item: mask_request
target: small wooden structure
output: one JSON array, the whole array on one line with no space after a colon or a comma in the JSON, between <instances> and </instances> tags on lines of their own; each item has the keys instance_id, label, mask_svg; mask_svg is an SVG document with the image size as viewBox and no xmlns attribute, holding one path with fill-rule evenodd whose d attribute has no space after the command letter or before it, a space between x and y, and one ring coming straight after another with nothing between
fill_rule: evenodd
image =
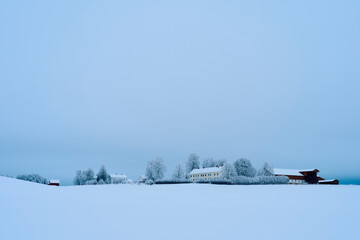
<instances>
[{"instance_id":1,"label":"small wooden structure","mask_svg":"<svg viewBox=\"0 0 360 240\"><path fill-rule=\"evenodd\" d=\"M49 180L49 181L48 185L57 186L61 185L60 184L60 183L58 179L53 179Z\"/></svg>"},{"instance_id":2,"label":"small wooden structure","mask_svg":"<svg viewBox=\"0 0 360 240\"><path fill-rule=\"evenodd\" d=\"M339 180L335 179L330 179L332 180L319 180L318 184L324 184L333 185L337 185L339 184Z\"/></svg>"}]
</instances>

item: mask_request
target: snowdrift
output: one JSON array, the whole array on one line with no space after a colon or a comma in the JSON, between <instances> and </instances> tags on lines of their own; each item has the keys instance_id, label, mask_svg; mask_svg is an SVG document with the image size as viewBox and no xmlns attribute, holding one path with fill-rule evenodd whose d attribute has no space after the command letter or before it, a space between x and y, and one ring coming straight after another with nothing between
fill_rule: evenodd
<instances>
[{"instance_id":1,"label":"snowdrift","mask_svg":"<svg viewBox=\"0 0 360 240\"><path fill-rule=\"evenodd\" d=\"M187 184L161 185L108 185L59 187L43 185L0 176L0 239L9 240L30 240L115 239L208 239L325 239L359 239L358 225L360 190L360 186L329 186L251 185L247 186L231 185Z\"/></svg>"}]
</instances>

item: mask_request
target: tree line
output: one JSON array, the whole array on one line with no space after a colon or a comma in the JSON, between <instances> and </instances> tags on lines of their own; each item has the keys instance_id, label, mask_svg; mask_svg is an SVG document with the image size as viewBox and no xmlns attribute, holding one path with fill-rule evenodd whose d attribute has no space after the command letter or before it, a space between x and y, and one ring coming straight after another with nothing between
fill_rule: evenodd
<instances>
[{"instance_id":1,"label":"tree line","mask_svg":"<svg viewBox=\"0 0 360 240\"><path fill-rule=\"evenodd\" d=\"M231 163L224 159L205 158L200 165L200 157L194 153L190 155L185 163L185 169L182 163L176 164L170 181L177 182L189 182L189 174L192 170L200 168L218 167L222 167L222 172L221 179L236 184L252 184L281 183L288 183L288 177L275 177L274 174L273 167L265 161L262 167L257 170L252 164L250 160L243 158L238 159ZM147 183L151 184L164 178L166 170L167 169L162 158L157 158L148 162L145 172L147 179Z\"/></svg>"},{"instance_id":2,"label":"tree line","mask_svg":"<svg viewBox=\"0 0 360 240\"><path fill-rule=\"evenodd\" d=\"M92 185L105 184L109 184L111 183L111 179L109 174L108 174L106 169L104 165L102 165L97 174L95 178L95 176L94 171L90 168L86 170L77 170L73 181L74 185Z\"/></svg>"},{"instance_id":3,"label":"tree line","mask_svg":"<svg viewBox=\"0 0 360 240\"><path fill-rule=\"evenodd\" d=\"M48 183L47 179L37 174L26 174L22 175L18 175L16 178L21 180L33 182L37 183L46 184Z\"/></svg>"}]
</instances>

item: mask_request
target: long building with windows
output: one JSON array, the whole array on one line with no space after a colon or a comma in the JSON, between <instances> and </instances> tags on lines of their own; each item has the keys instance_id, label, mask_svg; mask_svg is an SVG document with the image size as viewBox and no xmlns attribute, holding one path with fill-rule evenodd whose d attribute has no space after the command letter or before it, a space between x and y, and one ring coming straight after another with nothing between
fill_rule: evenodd
<instances>
[{"instance_id":1,"label":"long building with windows","mask_svg":"<svg viewBox=\"0 0 360 240\"><path fill-rule=\"evenodd\" d=\"M194 181L205 180L211 180L218 179L221 177L222 173L222 166L216 166L218 167L202 168L193 169L189 174L190 180L196 182Z\"/></svg>"}]
</instances>

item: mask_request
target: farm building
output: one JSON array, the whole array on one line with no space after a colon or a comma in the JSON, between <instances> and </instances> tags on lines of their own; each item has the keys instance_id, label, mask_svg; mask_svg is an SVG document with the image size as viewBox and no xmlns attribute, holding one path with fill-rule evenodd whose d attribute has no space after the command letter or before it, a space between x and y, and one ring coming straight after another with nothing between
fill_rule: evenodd
<instances>
[{"instance_id":1,"label":"farm building","mask_svg":"<svg viewBox=\"0 0 360 240\"><path fill-rule=\"evenodd\" d=\"M291 169L284 169L274 168L274 172L275 176L287 176L289 179L289 184L339 184L339 180L326 180L321 177L317 176L317 173L320 171L317 169L297 170Z\"/></svg>"},{"instance_id":2,"label":"farm building","mask_svg":"<svg viewBox=\"0 0 360 240\"><path fill-rule=\"evenodd\" d=\"M339 184L339 180L335 179L331 179L333 180L319 180L319 182L317 183L321 184L336 185L337 185Z\"/></svg>"},{"instance_id":3,"label":"farm building","mask_svg":"<svg viewBox=\"0 0 360 240\"><path fill-rule=\"evenodd\" d=\"M115 173L117 174L110 174L110 180L111 184L122 183L127 183L128 179L128 177L124 174L119 174Z\"/></svg>"},{"instance_id":4,"label":"farm building","mask_svg":"<svg viewBox=\"0 0 360 240\"><path fill-rule=\"evenodd\" d=\"M289 184L314 184L318 183L318 178L317 173L320 171L316 169L300 170L288 169L284 169L274 168L274 172L275 176L287 176L289 179Z\"/></svg>"},{"instance_id":5,"label":"farm building","mask_svg":"<svg viewBox=\"0 0 360 240\"><path fill-rule=\"evenodd\" d=\"M49 180L49 181L48 185L59 186L60 184L59 180L57 179L53 179Z\"/></svg>"},{"instance_id":6,"label":"farm building","mask_svg":"<svg viewBox=\"0 0 360 240\"><path fill-rule=\"evenodd\" d=\"M222 173L222 166L218 167L217 165L217 167L203 168L193 169L189 174L190 180L192 181L205 180L209 180L218 179L221 177Z\"/></svg>"}]
</instances>

